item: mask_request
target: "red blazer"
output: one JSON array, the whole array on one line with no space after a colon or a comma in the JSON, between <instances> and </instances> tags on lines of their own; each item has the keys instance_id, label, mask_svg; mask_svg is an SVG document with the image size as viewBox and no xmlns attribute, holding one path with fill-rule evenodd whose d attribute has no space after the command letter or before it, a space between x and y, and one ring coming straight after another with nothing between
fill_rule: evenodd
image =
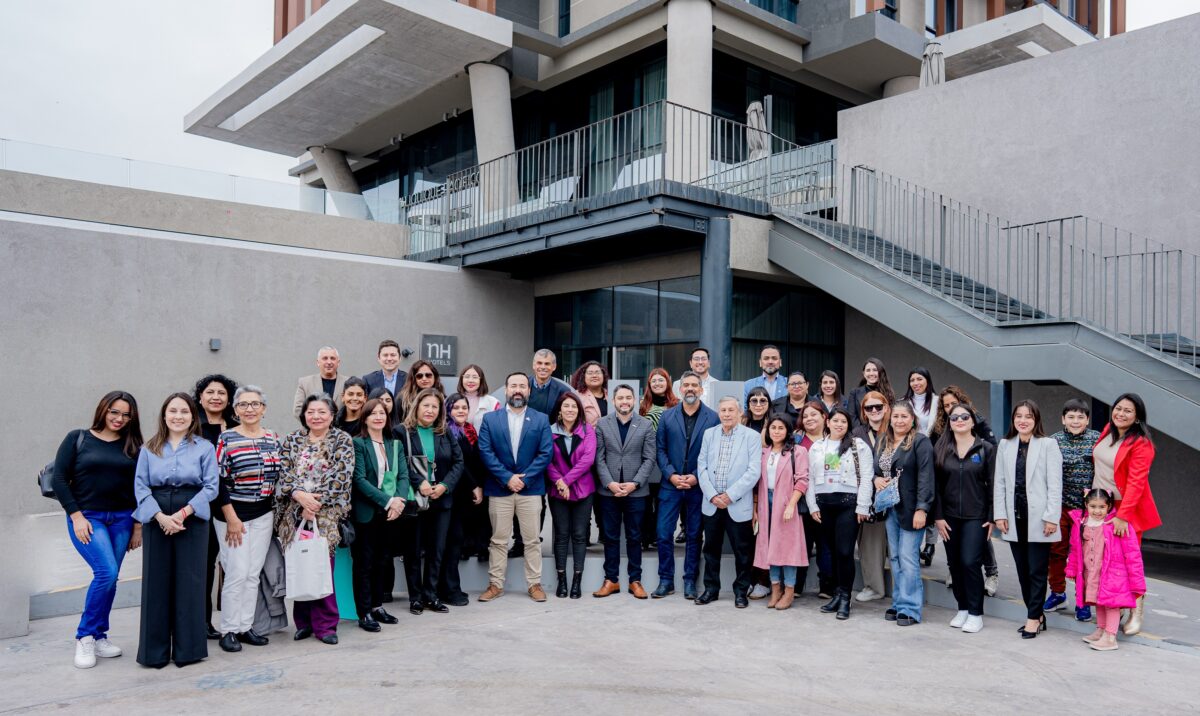
<instances>
[{"instance_id":1,"label":"red blazer","mask_svg":"<svg viewBox=\"0 0 1200 716\"><path fill-rule=\"evenodd\" d=\"M1143 438L1137 438L1132 440L1126 439L1121 442L1116 455L1114 473L1115 483L1122 497L1116 516L1128 522L1138 534L1161 526L1162 522L1149 486L1149 471L1155 456L1155 449L1151 441ZM1100 441L1106 440L1110 426L1106 426L1100 436Z\"/></svg>"}]
</instances>

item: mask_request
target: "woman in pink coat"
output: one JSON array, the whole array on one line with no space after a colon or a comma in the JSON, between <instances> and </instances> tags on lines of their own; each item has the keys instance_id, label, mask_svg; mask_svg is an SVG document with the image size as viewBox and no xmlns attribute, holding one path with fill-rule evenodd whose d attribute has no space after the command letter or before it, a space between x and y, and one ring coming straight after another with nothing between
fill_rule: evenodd
<instances>
[{"instance_id":1,"label":"woman in pink coat","mask_svg":"<svg viewBox=\"0 0 1200 716\"><path fill-rule=\"evenodd\" d=\"M581 586L592 505L597 484L592 471L596 449L596 436L594 428L585 422L582 404L576 393L568 392L561 395L549 416L553 441L552 460L546 471L547 492L553 527L553 550L558 580L555 596L579 599L582 593ZM566 579L566 566L569 547L574 563L574 573L569 590Z\"/></svg>"},{"instance_id":2,"label":"woman in pink coat","mask_svg":"<svg viewBox=\"0 0 1200 716\"><path fill-rule=\"evenodd\" d=\"M805 448L795 444L789 422L783 416L771 416L764 431L760 480L756 491L755 526L757 532L754 567L770 570L771 594L767 607L781 610L789 608L794 600L798 567L809 565L802 519L797 513L797 506L808 486L808 456Z\"/></svg>"},{"instance_id":3,"label":"woman in pink coat","mask_svg":"<svg viewBox=\"0 0 1200 716\"><path fill-rule=\"evenodd\" d=\"M1126 530L1119 536L1116 531L1113 493L1101 488L1094 488L1085 495L1086 516L1082 509L1069 512L1073 525L1070 534L1070 548L1066 574L1074 579L1077 606L1097 606L1097 629L1084 639L1095 651L1117 650L1116 632L1119 625L1121 608L1133 608L1146 590L1143 564L1138 541L1132 530Z\"/></svg>"}]
</instances>

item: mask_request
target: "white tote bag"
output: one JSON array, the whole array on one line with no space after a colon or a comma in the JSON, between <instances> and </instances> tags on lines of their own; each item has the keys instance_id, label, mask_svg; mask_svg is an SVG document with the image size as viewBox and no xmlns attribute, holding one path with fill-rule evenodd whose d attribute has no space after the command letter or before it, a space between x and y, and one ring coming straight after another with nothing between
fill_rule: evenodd
<instances>
[{"instance_id":1,"label":"white tote bag","mask_svg":"<svg viewBox=\"0 0 1200 716\"><path fill-rule=\"evenodd\" d=\"M322 599L333 593L333 584L329 549L327 541L314 526L311 537L302 540L303 523L297 531L296 537L288 547L285 554L286 596L297 601L310 601Z\"/></svg>"}]
</instances>

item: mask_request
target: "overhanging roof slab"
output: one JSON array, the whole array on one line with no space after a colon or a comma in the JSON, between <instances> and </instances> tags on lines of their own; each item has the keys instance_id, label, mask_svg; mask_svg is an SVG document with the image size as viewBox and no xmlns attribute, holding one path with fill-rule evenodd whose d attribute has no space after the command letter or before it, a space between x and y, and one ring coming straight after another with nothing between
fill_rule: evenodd
<instances>
[{"instance_id":1,"label":"overhanging roof slab","mask_svg":"<svg viewBox=\"0 0 1200 716\"><path fill-rule=\"evenodd\" d=\"M184 118L185 132L291 156L301 156L309 146L337 146L359 127L451 79L471 63L491 61L512 48L512 22L449 0L332 0Z\"/></svg>"},{"instance_id":2,"label":"overhanging roof slab","mask_svg":"<svg viewBox=\"0 0 1200 716\"><path fill-rule=\"evenodd\" d=\"M944 55L947 80L958 78L1095 41L1089 32L1046 5L1039 4L1032 7L950 33L939 38Z\"/></svg>"}]
</instances>

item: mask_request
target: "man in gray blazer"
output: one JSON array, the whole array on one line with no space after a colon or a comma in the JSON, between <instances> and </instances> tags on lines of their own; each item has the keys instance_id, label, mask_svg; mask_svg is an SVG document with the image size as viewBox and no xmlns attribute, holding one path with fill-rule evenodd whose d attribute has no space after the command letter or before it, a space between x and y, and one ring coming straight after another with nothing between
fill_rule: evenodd
<instances>
[{"instance_id":1,"label":"man in gray blazer","mask_svg":"<svg viewBox=\"0 0 1200 716\"><path fill-rule=\"evenodd\" d=\"M596 426L596 451L595 464L599 479L599 507L605 556L604 562L605 580L600 589L593 593L593 597L605 597L620 591L619 580L621 527L623 521L626 542L628 591L639 600L648 596L641 584L641 525L649 491L648 482L656 460L655 431L650 421L635 412L636 397L633 388L626 383L616 387L613 396L614 411L599 420Z\"/></svg>"},{"instance_id":2,"label":"man in gray blazer","mask_svg":"<svg viewBox=\"0 0 1200 716\"><path fill-rule=\"evenodd\" d=\"M323 393L329 395L334 401L338 408L342 407L341 394L347 376L339 374L340 362L340 356L336 348L329 346L323 346L318 353L316 363L319 373L299 378L294 400L294 417L300 419L300 412L305 400L309 395Z\"/></svg>"},{"instance_id":3,"label":"man in gray blazer","mask_svg":"<svg viewBox=\"0 0 1200 716\"><path fill-rule=\"evenodd\" d=\"M720 399L718 413L721 424L704 431L698 462L698 483L703 495L702 507L704 572L704 590L694 602L699 605L715 601L719 595L722 548L727 534L735 562L736 576L733 585L736 608L748 607L748 592L751 585L750 570L755 542L752 525L753 507L753 492L761 473L762 437L758 432L740 424L741 402L735 397L727 396Z\"/></svg>"}]
</instances>

